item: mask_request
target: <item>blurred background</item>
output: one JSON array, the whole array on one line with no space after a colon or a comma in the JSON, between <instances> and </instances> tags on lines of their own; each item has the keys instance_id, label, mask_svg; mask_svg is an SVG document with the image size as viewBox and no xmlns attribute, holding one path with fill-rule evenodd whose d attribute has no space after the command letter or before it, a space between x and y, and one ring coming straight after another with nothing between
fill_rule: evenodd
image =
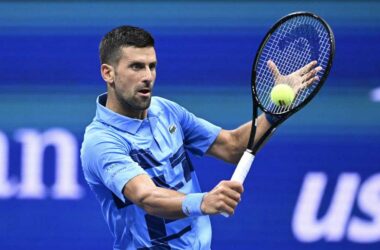
<instances>
[{"instance_id":1,"label":"blurred background","mask_svg":"<svg viewBox=\"0 0 380 250\"><path fill-rule=\"evenodd\" d=\"M318 96L306 107L280 128L258 155L245 185L245 194L235 216L227 219L221 216L212 216L213 230L212 249L338 249L343 250L380 249L380 46L380 3L376 1L318 1L36 1L0 2L0 249L111 249L113 241L100 211L100 207L84 180L79 159L79 151L86 125L90 123L95 113L95 98L106 89L99 73L98 44L105 33L116 26L127 24L143 27L155 35L158 66L155 94L178 102L197 115L230 130L251 118L250 75L253 58L262 38L273 23L286 14L302 10L312 11L326 19L334 30L336 38L336 56L330 76ZM230 178L234 167L212 158L193 158L203 190L209 190L221 180Z\"/></svg>"}]
</instances>

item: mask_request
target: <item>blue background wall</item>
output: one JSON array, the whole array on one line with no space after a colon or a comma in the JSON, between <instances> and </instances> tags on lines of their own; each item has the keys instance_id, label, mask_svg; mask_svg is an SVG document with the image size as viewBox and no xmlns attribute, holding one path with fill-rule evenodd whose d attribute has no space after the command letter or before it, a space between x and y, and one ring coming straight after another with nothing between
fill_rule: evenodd
<instances>
[{"instance_id":1,"label":"blue background wall","mask_svg":"<svg viewBox=\"0 0 380 250\"><path fill-rule=\"evenodd\" d=\"M264 34L277 19L293 11L306 10L319 14L331 24L336 36L336 56L330 76L321 92L311 104L281 127L259 155L245 185L245 194L235 216L228 219L218 216L213 217L213 249L379 249L380 245L380 50L380 3L373 1L318 1L314 2L294 1L177 1L128 3L120 1L100 2L31 2L0 3L0 249L111 249L112 238L103 219L97 202L83 179L78 154L84 130L94 115L96 96L106 90L99 74L98 45L103 34L116 26L128 24L144 27L155 36L159 63L155 94L177 101L197 115L226 128L234 128L250 118L251 107L249 87L252 59ZM212 158L194 158L196 169L204 190L209 190L221 180L230 178L234 167ZM306 204L317 209L316 223L307 223L311 211L300 209ZM329 215L337 217L344 214L342 221L333 221L329 224L322 223ZM321 203L313 203L311 197L321 193ZM62 185L56 183L67 176ZM313 232L322 226L321 233ZM59 187L73 187L62 191Z\"/></svg>"}]
</instances>

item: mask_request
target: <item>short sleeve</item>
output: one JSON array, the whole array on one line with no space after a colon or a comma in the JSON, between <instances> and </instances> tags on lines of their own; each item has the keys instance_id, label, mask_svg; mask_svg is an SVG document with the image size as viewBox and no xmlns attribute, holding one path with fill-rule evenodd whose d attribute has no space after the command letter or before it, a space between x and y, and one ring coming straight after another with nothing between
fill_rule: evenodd
<instances>
[{"instance_id":1,"label":"short sleeve","mask_svg":"<svg viewBox=\"0 0 380 250\"><path fill-rule=\"evenodd\" d=\"M171 102L174 113L178 120L181 126L182 130L184 134L184 142L185 148L194 154L200 156L204 155L220 133L221 128L203 119L196 116L181 106L175 103Z\"/></svg>"},{"instance_id":2,"label":"short sleeve","mask_svg":"<svg viewBox=\"0 0 380 250\"><path fill-rule=\"evenodd\" d=\"M81 155L82 163L84 170L89 176L94 175L102 181L105 186L109 189L120 199L125 202L125 198L122 192L125 185L133 178L138 175L145 174L147 173L129 156L129 147L122 143L112 136L108 135L96 136L102 139L95 139L85 138L82 146Z\"/></svg>"}]
</instances>

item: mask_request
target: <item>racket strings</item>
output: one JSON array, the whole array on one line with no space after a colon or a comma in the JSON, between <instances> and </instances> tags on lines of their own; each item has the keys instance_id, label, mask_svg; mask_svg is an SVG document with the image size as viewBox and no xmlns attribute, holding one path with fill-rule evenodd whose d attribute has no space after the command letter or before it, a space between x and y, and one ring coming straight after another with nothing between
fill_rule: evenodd
<instances>
[{"instance_id":1,"label":"racket strings","mask_svg":"<svg viewBox=\"0 0 380 250\"><path fill-rule=\"evenodd\" d=\"M321 79L327 67L331 49L329 32L316 18L309 16L298 16L288 20L277 28L266 42L257 61L255 86L256 90L256 95L259 102L266 110L274 114L279 114L287 112L297 107L315 90L319 83L319 79L307 87L299 90L295 97L294 101L288 106L277 106L272 103L270 96L270 92L276 83L273 74L266 63L270 60L274 62L282 75L288 75L298 70L314 60L318 60L318 65L322 67L321 71L316 74Z\"/></svg>"}]
</instances>

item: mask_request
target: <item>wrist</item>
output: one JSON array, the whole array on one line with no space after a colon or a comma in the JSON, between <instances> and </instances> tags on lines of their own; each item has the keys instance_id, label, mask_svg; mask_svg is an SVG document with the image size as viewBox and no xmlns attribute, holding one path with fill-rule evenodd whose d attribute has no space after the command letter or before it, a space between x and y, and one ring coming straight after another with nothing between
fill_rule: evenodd
<instances>
[{"instance_id":1,"label":"wrist","mask_svg":"<svg viewBox=\"0 0 380 250\"><path fill-rule=\"evenodd\" d=\"M202 211L201 206L203 199L203 198L206 193L192 193L186 195L184 200L182 202L182 210L185 215L190 216L201 216L205 214Z\"/></svg>"},{"instance_id":2,"label":"wrist","mask_svg":"<svg viewBox=\"0 0 380 250\"><path fill-rule=\"evenodd\" d=\"M276 123L280 120L280 117L267 113L265 113L265 116L266 120L271 124L269 125L274 125Z\"/></svg>"}]
</instances>

